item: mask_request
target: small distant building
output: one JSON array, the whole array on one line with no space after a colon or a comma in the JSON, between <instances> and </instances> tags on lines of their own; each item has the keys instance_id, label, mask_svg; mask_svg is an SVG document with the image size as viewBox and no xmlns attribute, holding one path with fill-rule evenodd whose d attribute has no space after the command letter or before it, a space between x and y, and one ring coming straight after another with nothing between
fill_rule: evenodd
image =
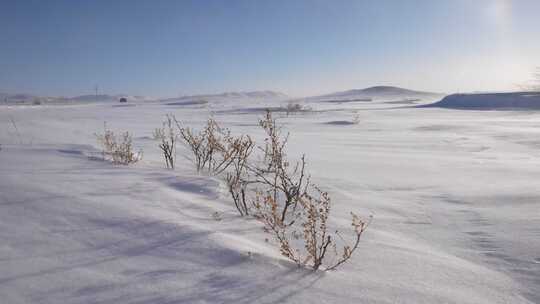
<instances>
[{"instance_id":1,"label":"small distant building","mask_svg":"<svg viewBox=\"0 0 540 304\"><path fill-rule=\"evenodd\" d=\"M127 98L123 97L119 99L119 102L122 103L126 103L127 102Z\"/></svg>"}]
</instances>

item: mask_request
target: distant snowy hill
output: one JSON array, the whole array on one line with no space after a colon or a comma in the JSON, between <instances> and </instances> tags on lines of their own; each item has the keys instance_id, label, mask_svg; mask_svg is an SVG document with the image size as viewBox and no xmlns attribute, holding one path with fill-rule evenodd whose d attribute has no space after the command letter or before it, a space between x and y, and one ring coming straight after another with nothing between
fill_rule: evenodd
<instances>
[{"instance_id":1,"label":"distant snowy hill","mask_svg":"<svg viewBox=\"0 0 540 304\"><path fill-rule=\"evenodd\" d=\"M436 93L419 91L411 90L403 88L390 86L376 86L363 89L356 89L324 95L322 96L329 97L336 97L349 96L364 95L369 97L392 96L400 96L404 95L413 96L438 95L440 95Z\"/></svg>"},{"instance_id":2,"label":"distant snowy hill","mask_svg":"<svg viewBox=\"0 0 540 304\"><path fill-rule=\"evenodd\" d=\"M540 92L514 92L512 93L493 93L471 94L455 94L447 96L440 101L432 104L421 106L424 107L437 107L444 108L467 109L540 109Z\"/></svg>"},{"instance_id":3,"label":"distant snowy hill","mask_svg":"<svg viewBox=\"0 0 540 304\"><path fill-rule=\"evenodd\" d=\"M278 103L289 99L287 95L280 92L272 91L251 91L247 92L227 92L215 94L204 94L183 96L158 100L161 102L171 106L199 106L222 107L228 105L234 105L240 107L244 105L259 105L264 104L266 105Z\"/></svg>"},{"instance_id":4,"label":"distant snowy hill","mask_svg":"<svg viewBox=\"0 0 540 304\"><path fill-rule=\"evenodd\" d=\"M93 94L83 95L71 97L62 97L40 96L28 94L22 94L18 93L16 94L0 93L0 104L55 104L78 103L101 102L117 102L121 98L127 98L128 101L146 101L151 99L144 96L134 96L122 94L115 95L101 94L97 95Z\"/></svg>"},{"instance_id":5,"label":"distant snowy hill","mask_svg":"<svg viewBox=\"0 0 540 304\"><path fill-rule=\"evenodd\" d=\"M39 97L32 95L28 94L24 94L18 93L16 94L0 93L0 102L19 102L32 101Z\"/></svg>"},{"instance_id":6,"label":"distant snowy hill","mask_svg":"<svg viewBox=\"0 0 540 304\"><path fill-rule=\"evenodd\" d=\"M155 101L156 99L144 96L120 94L113 95L105 94L91 94L68 97L58 97L38 96L27 94L9 94L0 92L0 104L62 104L82 103L105 102L118 102L121 98L125 98L130 102ZM212 102L235 101L282 101L289 98L286 94L276 91L267 90L263 91L227 92L215 94L209 94L189 95L171 98L161 99L156 101L172 103L203 103Z\"/></svg>"},{"instance_id":7,"label":"distant snowy hill","mask_svg":"<svg viewBox=\"0 0 540 304\"><path fill-rule=\"evenodd\" d=\"M308 98L308 100L315 101L326 101L330 102L335 101L369 101L373 99L419 99L439 97L443 94L430 92L412 90L393 86L374 86L363 89L355 89L312 97Z\"/></svg>"},{"instance_id":8,"label":"distant snowy hill","mask_svg":"<svg viewBox=\"0 0 540 304\"><path fill-rule=\"evenodd\" d=\"M83 102L106 101L117 101L121 98L125 98L129 101L142 101L149 100L149 98L144 96L134 96L122 94L114 95L100 94L102 95L94 95L88 94L90 95L82 95L69 98L67 99L69 100L77 102Z\"/></svg>"},{"instance_id":9,"label":"distant snowy hill","mask_svg":"<svg viewBox=\"0 0 540 304\"><path fill-rule=\"evenodd\" d=\"M117 100L115 96L107 95L103 94L99 95L94 95L91 94L87 95L82 95L69 98L68 99L72 101L88 102L99 101L110 101Z\"/></svg>"},{"instance_id":10,"label":"distant snowy hill","mask_svg":"<svg viewBox=\"0 0 540 304\"><path fill-rule=\"evenodd\" d=\"M215 94L206 94L190 95L182 96L174 98L170 98L162 100L163 101L183 100L206 99L225 99L234 98L232 99L241 98L245 98L268 99L283 99L288 97L286 94L279 92L267 90L265 91L259 91L237 92L227 92Z\"/></svg>"}]
</instances>

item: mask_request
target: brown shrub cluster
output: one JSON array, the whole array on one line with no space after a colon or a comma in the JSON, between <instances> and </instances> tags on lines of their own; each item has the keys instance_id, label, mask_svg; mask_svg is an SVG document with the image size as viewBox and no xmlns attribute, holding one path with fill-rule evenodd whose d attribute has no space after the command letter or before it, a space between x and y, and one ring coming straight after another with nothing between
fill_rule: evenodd
<instances>
[{"instance_id":1,"label":"brown shrub cluster","mask_svg":"<svg viewBox=\"0 0 540 304\"><path fill-rule=\"evenodd\" d=\"M193 161L198 172L205 171L215 174L220 174L226 170L231 165L238 153L241 153L237 149L237 143L230 133L229 129L221 128L213 118L209 118L202 130L198 132L191 128L182 126L180 122L174 118L181 137L185 145L191 150L193 157Z\"/></svg>"},{"instance_id":2,"label":"brown shrub cluster","mask_svg":"<svg viewBox=\"0 0 540 304\"><path fill-rule=\"evenodd\" d=\"M332 270L349 260L358 247L360 239L368 224L352 213L352 238L348 243L339 231L331 232L328 225L331 208L331 200L329 195L310 182L310 177L307 173L305 155L301 156L299 160L291 163L286 154L286 148L289 134L284 134L268 110L265 115L258 123L265 133L264 144L257 146L249 136L233 136L228 129L221 128L215 120L210 118L202 129L198 132L190 128L184 127L173 117L182 139L193 155L193 160L197 171L202 171L222 177L228 189L236 208L241 216L252 215L263 223L265 231L273 235L278 244L281 254L299 265L316 269ZM258 161L251 159L254 151L260 152Z\"/></svg>"},{"instance_id":3,"label":"brown shrub cluster","mask_svg":"<svg viewBox=\"0 0 540 304\"><path fill-rule=\"evenodd\" d=\"M266 231L272 234L278 242L281 254L293 261L299 266L306 266L316 270L322 266L324 270L332 270L349 260L358 247L361 236L368 226L368 222L363 221L355 214L351 212L352 218L351 226L353 227L354 236L351 242L346 241L339 231L329 232L328 226L331 204L331 200L327 192L322 191L312 185L315 195L303 193L299 200L300 207L295 215L294 220L287 224L282 221L278 203L270 195L264 196L259 193L254 206L257 210L256 217L264 223ZM338 239L342 245L338 248Z\"/></svg>"},{"instance_id":4,"label":"brown shrub cluster","mask_svg":"<svg viewBox=\"0 0 540 304\"><path fill-rule=\"evenodd\" d=\"M103 134L96 134L98 142L102 147L103 159L110 158L114 164L119 164L126 165L134 163L138 161L142 158L142 150L137 153L133 152L132 139L132 135L127 131L117 135L112 131L107 128L105 123Z\"/></svg>"}]
</instances>

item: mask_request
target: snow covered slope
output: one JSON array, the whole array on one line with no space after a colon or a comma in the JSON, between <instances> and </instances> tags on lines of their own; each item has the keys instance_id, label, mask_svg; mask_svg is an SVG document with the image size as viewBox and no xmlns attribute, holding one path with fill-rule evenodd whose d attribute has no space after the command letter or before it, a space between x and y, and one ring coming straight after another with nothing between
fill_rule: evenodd
<instances>
[{"instance_id":1,"label":"snow covered slope","mask_svg":"<svg viewBox=\"0 0 540 304\"><path fill-rule=\"evenodd\" d=\"M388 101L391 100L397 101L414 100L431 99L439 97L443 94L411 90L398 87L388 86L376 86L363 89L355 89L307 98L307 100L312 101L340 102L347 101L361 101L384 100Z\"/></svg>"},{"instance_id":2,"label":"snow covered slope","mask_svg":"<svg viewBox=\"0 0 540 304\"><path fill-rule=\"evenodd\" d=\"M214 101L218 101L223 102L229 100L236 100L238 99L243 100L247 99L256 100L283 100L288 98L287 95L280 92L272 91L266 90L268 91L259 91L237 92L227 92L215 94L208 94L190 95L172 98L164 99L160 100L163 102L182 101L192 101L199 100Z\"/></svg>"},{"instance_id":3,"label":"snow covered slope","mask_svg":"<svg viewBox=\"0 0 540 304\"><path fill-rule=\"evenodd\" d=\"M337 271L324 273L298 269L282 257L256 220L239 218L218 179L195 173L181 148L177 170L165 170L156 142L151 139L153 129L160 126L165 114L172 113L186 125L198 127L210 115L234 132L250 134L260 142L262 133L256 126L260 111L214 111L205 107L169 106L162 102L121 106L104 103L66 106L0 107L0 303L487 303L538 303L540 299L540 198L536 181L540 179L538 112L484 112L423 108L373 110L363 103L325 109L326 103L314 105L321 110L278 119L290 133L290 158L306 153L312 178L333 196L332 228L347 229L351 210L363 216L375 216L361 243L359 251L346 266ZM128 167L116 166L100 160L94 133L102 132L104 120L112 130L133 132L135 149L144 149L144 161ZM327 122L349 120L359 114L359 124L339 125Z\"/></svg>"},{"instance_id":4,"label":"snow covered slope","mask_svg":"<svg viewBox=\"0 0 540 304\"><path fill-rule=\"evenodd\" d=\"M424 105L427 107L435 107L461 109L484 109L488 110L493 109L540 109L540 92L517 92L513 93L497 93L475 94L455 94L447 96L440 101L429 105Z\"/></svg>"},{"instance_id":5,"label":"snow covered slope","mask_svg":"<svg viewBox=\"0 0 540 304\"><path fill-rule=\"evenodd\" d=\"M272 91L251 91L247 92L228 92L216 94L207 94L183 96L179 97L163 99L158 101L168 106L187 107L185 106L203 108L212 111L218 110L237 109L245 106L258 107L265 105L269 105L273 107L278 106L290 98L283 93Z\"/></svg>"}]
</instances>

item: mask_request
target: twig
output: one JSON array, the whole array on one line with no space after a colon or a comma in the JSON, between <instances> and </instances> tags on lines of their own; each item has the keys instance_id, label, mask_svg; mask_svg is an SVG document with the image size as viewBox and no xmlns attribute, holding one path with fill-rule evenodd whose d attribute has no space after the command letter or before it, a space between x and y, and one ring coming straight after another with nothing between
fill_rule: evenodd
<instances>
[{"instance_id":1,"label":"twig","mask_svg":"<svg viewBox=\"0 0 540 304\"><path fill-rule=\"evenodd\" d=\"M12 124L15 129L20 144L23 144L21 136L16 124L12 116L10 116L10 120Z\"/></svg>"}]
</instances>

